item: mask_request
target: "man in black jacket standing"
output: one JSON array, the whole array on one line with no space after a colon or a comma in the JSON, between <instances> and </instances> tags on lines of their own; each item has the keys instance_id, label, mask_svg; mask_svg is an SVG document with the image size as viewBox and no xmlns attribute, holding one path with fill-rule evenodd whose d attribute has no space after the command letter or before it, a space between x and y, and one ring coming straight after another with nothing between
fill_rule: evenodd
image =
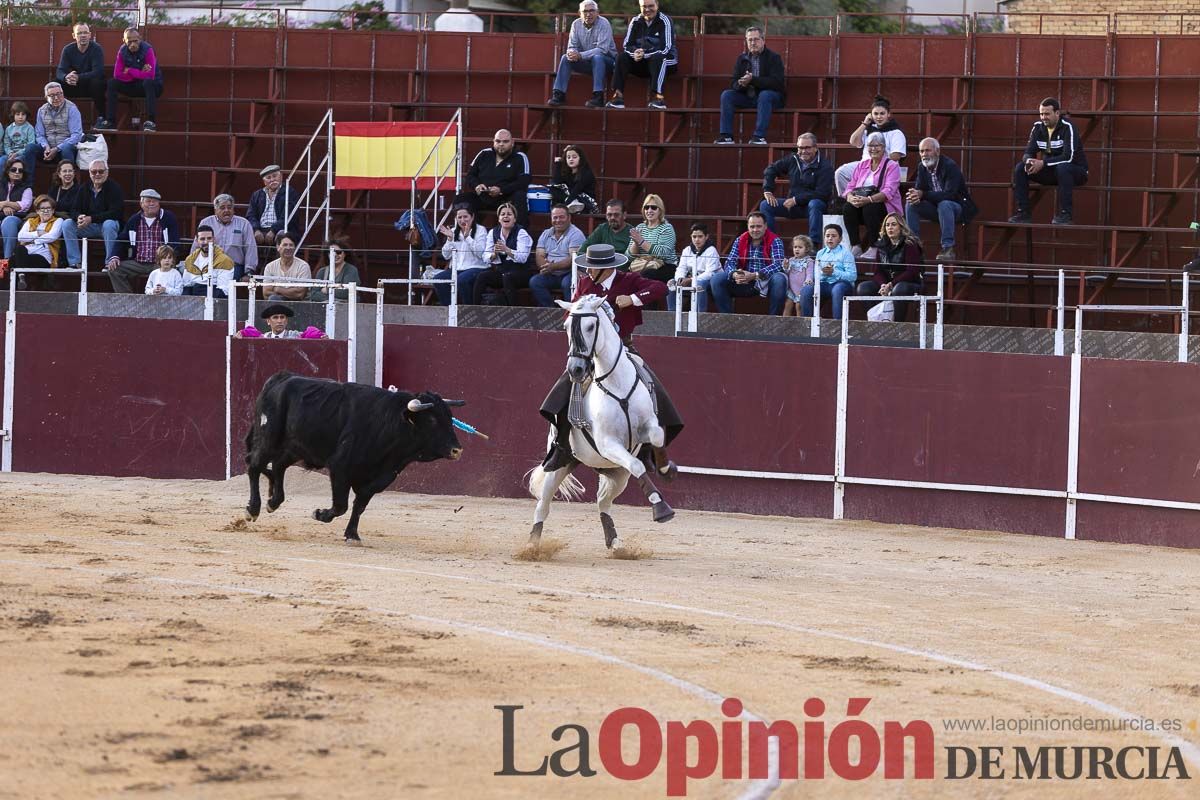
<instances>
[{"instance_id":1,"label":"man in black jacket standing","mask_svg":"<svg viewBox=\"0 0 1200 800\"><path fill-rule=\"evenodd\" d=\"M920 219L937 220L940 225L940 252L935 259L940 262L955 261L956 225L969 223L976 209L970 197L962 171L954 161L940 153L940 143L930 136L919 143L920 162L914 186L906 194L906 222L910 230L919 235Z\"/></svg>"},{"instance_id":2,"label":"man in black jacket standing","mask_svg":"<svg viewBox=\"0 0 1200 800\"><path fill-rule=\"evenodd\" d=\"M666 15L659 12L657 0L639 0L641 14L630 21L621 51L618 56L613 82L614 95L606 108L621 109L625 107L623 95L626 76L631 73L648 79L653 84L655 95L648 105L651 109L666 110L663 91L666 76L675 72L678 59L672 20Z\"/></svg>"},{"instance_id":3,"label":"man in black jacket standing","mask_svg":"<svg viewBox=\"0 0 1200 800\"><path fill-rule=\"evenodd\" d=\"M1007 220L1012 223L1026 223L1031 221L1028 187L1030 180L1045 185L1058 186L1056 211L1051 224L1073 224L1072 194L1075 186L1087 184L1088 164L1082 148L1082 142L1076 127L1061 113L1059 101L1055 98L1045 98L1039 108L1040 120L1033 126L1023 158L1014 168L1013 182L1016 213Z\"/></svg>"},{"instance_id":4,"label":"man in black jacket standing","mask_svg":"<svg viewBox=\"0 0 1200 800\"><path fill-rule=\"evenodd\" d=\"M757 108L755 132L747 142L752 145L768 145L766 138L772 112L784 104L786 97L786 80L783 62L780 56L766 47L764 32L760 27L754 26L745 31L746 52L738 56L733 71L731 86L721 94L720 134L715 141L716 144L735 144L732 135L735 108Z\"/></svg>"},{"instance_id":5,"label":"man in black jacket standing","mask_svg":"<svg viewBox=\"0 0 1200 800\"><path fill-rule=\"evenodd\" d=\"M102 120L106 115L106 81L104 73L104 54L100 45L93 40L89 25L85 23L77 23L73 29L73 42L64 46L56 72L56 81L62 85L65 96L70 98L89 97L93 100L95 119Z\"/></svg>"},{"instance_id":6,"label":"man in black jacket standing","mask_svg":"<svg viewBox=\"0 0 1200 800\"><path fill-rule=\"evenodd\" d=\"M777 216L793 219L807 217L809 224L808 234L814 241L819 241L822 229L823 217L832 194L834 183L834 170L832 164L822 158L817 148L818 142L816 136L809 131L797 138L797 152L771 164L764 170L763 187L763 198L758 209L765 215L769 230L775 231L775 220ZM781 202L774 194L776 179L785 175L789 178L788 196Z\"/></svg>"}]
</instances>

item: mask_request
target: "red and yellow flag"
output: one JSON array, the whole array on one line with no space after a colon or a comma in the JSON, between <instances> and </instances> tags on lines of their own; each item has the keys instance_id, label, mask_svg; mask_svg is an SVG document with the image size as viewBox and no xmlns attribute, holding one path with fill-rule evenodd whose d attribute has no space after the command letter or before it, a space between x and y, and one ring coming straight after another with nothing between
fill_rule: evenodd
<instances>
[{"instance_id":1,"label":"red and yellow flag","mask_svg":"<svg viewBox=\"0 0 1200 800\"><path fill-rule=\"evenodd\" d=\"M433 190L438 176L444 173L437 190L454 190L456 176L457 124L442 122L336 122L335 127L335 189L390 189L409 190L413 176L419 190ZM418 175L418 170L436 146L436 151Z\"/></svg>"}]
</instances>

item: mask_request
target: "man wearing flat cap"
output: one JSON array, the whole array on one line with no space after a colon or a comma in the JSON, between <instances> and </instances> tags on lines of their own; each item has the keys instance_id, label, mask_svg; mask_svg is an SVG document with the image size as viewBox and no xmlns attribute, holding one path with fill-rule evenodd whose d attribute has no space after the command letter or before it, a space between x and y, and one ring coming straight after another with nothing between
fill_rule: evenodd
<instances>
[{"instance_id":1,"label":"man wearing flat cap","mask_svg":"<svg viewBox=\"0 0 1200 800\"><path fill-rule=\"evenodd\" d=\"M163 245L177 247L179 243L179 230L175 215L170 211L161 208L161 194L153 188L146 188L140 194L140 211L134 214L125 225L117 240L113 256L108 259L105 266L112 284L113 291L117 293L129 293L135 291L131 284L131 277L147 276L158 268L156 256L159 247Z\"/></svg>"},{"instance_id":2,"label":"man wearing flat cap","mask_svg":"<svg viewBox=\"0 0 1200 800\"><path fill-rule=\"evenodd\" d=\"M617 253L611 245L596 244L575 258L576 267L586 270L586 275L580 279L572 303L586 295L598 295L604 297L615 311L615 320L622 342L630 353L639 374L654 390L658 419L665 432L664 447L653 449L653 465L660 474L669 478L674 476L674 469L667 456L666 447L681 431L684 424L670 397L633 347L632 336L634 329L642 323L642 306L663 300L668 292L663 282L646 278L639 274L622 270L629 260L624 254ZM572 384L568 375L564 372L543 402L539 412L556 427L556 439L542 465L547 472L557 470L570 463L572 457L569 442L570 425L567 414Z\"/></svg>"},{"instance_id":3,"label":"man wearing flat cap","mask_svg":"<svg viewBox=\"0 0 1200 800\"><path fill-rule=\"evenodd\" d=\"M267 321L268 329L265 333L256 328L249 326L235 333L234 338L300 339L324 339L328 337L317 328L310 326L303 332L297 331L289 328L289 319L294 316L294 312L285 304L274 303L265 307L259 316Z\"/></svg>"},{"instance_id":4,"label":"man wearing flat cap","mask_svg":"<svg viewBox=\"0 0 1200 800\"><path fill-rule=\"evenodd\" d=\"M265 167L259 172L264 186L251 195L246 216L252 227L256 244L270 246L275 244L276 235L287 227L288 216L295 204L295 193L284 180L281 167L275 163Z\"/></svg>"}]
</instances>

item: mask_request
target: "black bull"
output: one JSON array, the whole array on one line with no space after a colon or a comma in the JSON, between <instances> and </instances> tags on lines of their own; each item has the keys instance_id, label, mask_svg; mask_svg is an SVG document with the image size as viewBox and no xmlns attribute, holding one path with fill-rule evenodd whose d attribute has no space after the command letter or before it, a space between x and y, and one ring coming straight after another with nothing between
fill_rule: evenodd
<instances>
[{"instance_id":1,"label":"black bull","mask_svg":"<svg viewBox=\"0 0 1200 800\"><path fill-rule=\"evenodd\" d=\"M328 468L332 492L332 508L314 510L313 518L327 523L346 512L350 488L355 494L351 516L345 531L346 540L359 541L357 529L360 516L373 496L387 488L408 464L443 459L457 460L463 451L454 431L449 405L462 405L464 401L446 401L431 392L418 395L357 384L302 377L280 371L266 381L257 399L246 442L246 460L251 493L245 515L252 521L260 514L259 474L265 473L269 478L268 512L272 512L284 502L284 472L297 462L308 469Z\"/></svg>"}]
</instances>

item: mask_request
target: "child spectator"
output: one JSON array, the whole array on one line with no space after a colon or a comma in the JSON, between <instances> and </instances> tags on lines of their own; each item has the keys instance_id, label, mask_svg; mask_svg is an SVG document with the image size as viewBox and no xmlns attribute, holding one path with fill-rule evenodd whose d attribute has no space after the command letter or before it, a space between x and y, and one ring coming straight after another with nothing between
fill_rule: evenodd
<instances>
[{"instance_id":1,"label":"child spectator","mask_svg":"<svg viewBox=\"0 0 1200 800\"><path fill-rule=\"evenodd\" d=\"M811 238L804 235L795 235L792 240L793 256L785 262L784 270L788 275L789 287L783 316L799 316L801 299L800 295L806 285L811 287L815 280L815 247Z\"/></svg>"},{"instance_id":2,"label":"child spectator","mask_svg":"<svg viewBox=\"0 0 1200 800\"><path fill-rule=\"evenodd\" d=\"M159 267L148 276L145 292L148 295L161 295L178 296L182 295L183 285L183 276L177 268L177 257L173 248L168 245L160 245L156 251L155 260Z\"/></svg>"},{"instance_id":3,"label":"child spectator","mask_svg":"<svg viewBox=\"0 0 1200 800\"><path fill-rule=\"evenodd\" d=\"M814 280L821 280L823 292L828 291L831 296L834 319L841 319L843 298L854 291L854 283L857 278L857 266L855 258L842 242L841 227L835 224L828 224L823 231L824 246L815 256ZM801 313L804 317L813 315L815 285L805 285L800 293Z\"/></svg>"},{"instance_id":4,"label":"child spectator","mask_svg":"<svg viewBox=\"0 0 1200 800\"><path fill-rule=\"evenodd\" d=\"M5 129L3 135L3 149L5 158L24 154L24 149L35 141L36 134L34 126L28 122L29 111L27 105L21 101L17 101L11 104L10 111L12 121Z\"/></svg>"},{"instance_id":5,"label":"child spectator","mask_svg":"<svg viewBox=\"0 0 1200 800\"><path fill-rule=\"evenodd\" d=\"M721 260L718 250L710 241L708 227L703 223L696 223L691 226L691 244L684 248L680 255L674 278L676 285L687 287L694 284L699 288L692 294L697 312L703 312L707 309L708 299L708 285L715 272L721 269ZM667 294L668 309L674 311L676 303L676 294L673 290Z\"/></svg>"}]
</instances>

